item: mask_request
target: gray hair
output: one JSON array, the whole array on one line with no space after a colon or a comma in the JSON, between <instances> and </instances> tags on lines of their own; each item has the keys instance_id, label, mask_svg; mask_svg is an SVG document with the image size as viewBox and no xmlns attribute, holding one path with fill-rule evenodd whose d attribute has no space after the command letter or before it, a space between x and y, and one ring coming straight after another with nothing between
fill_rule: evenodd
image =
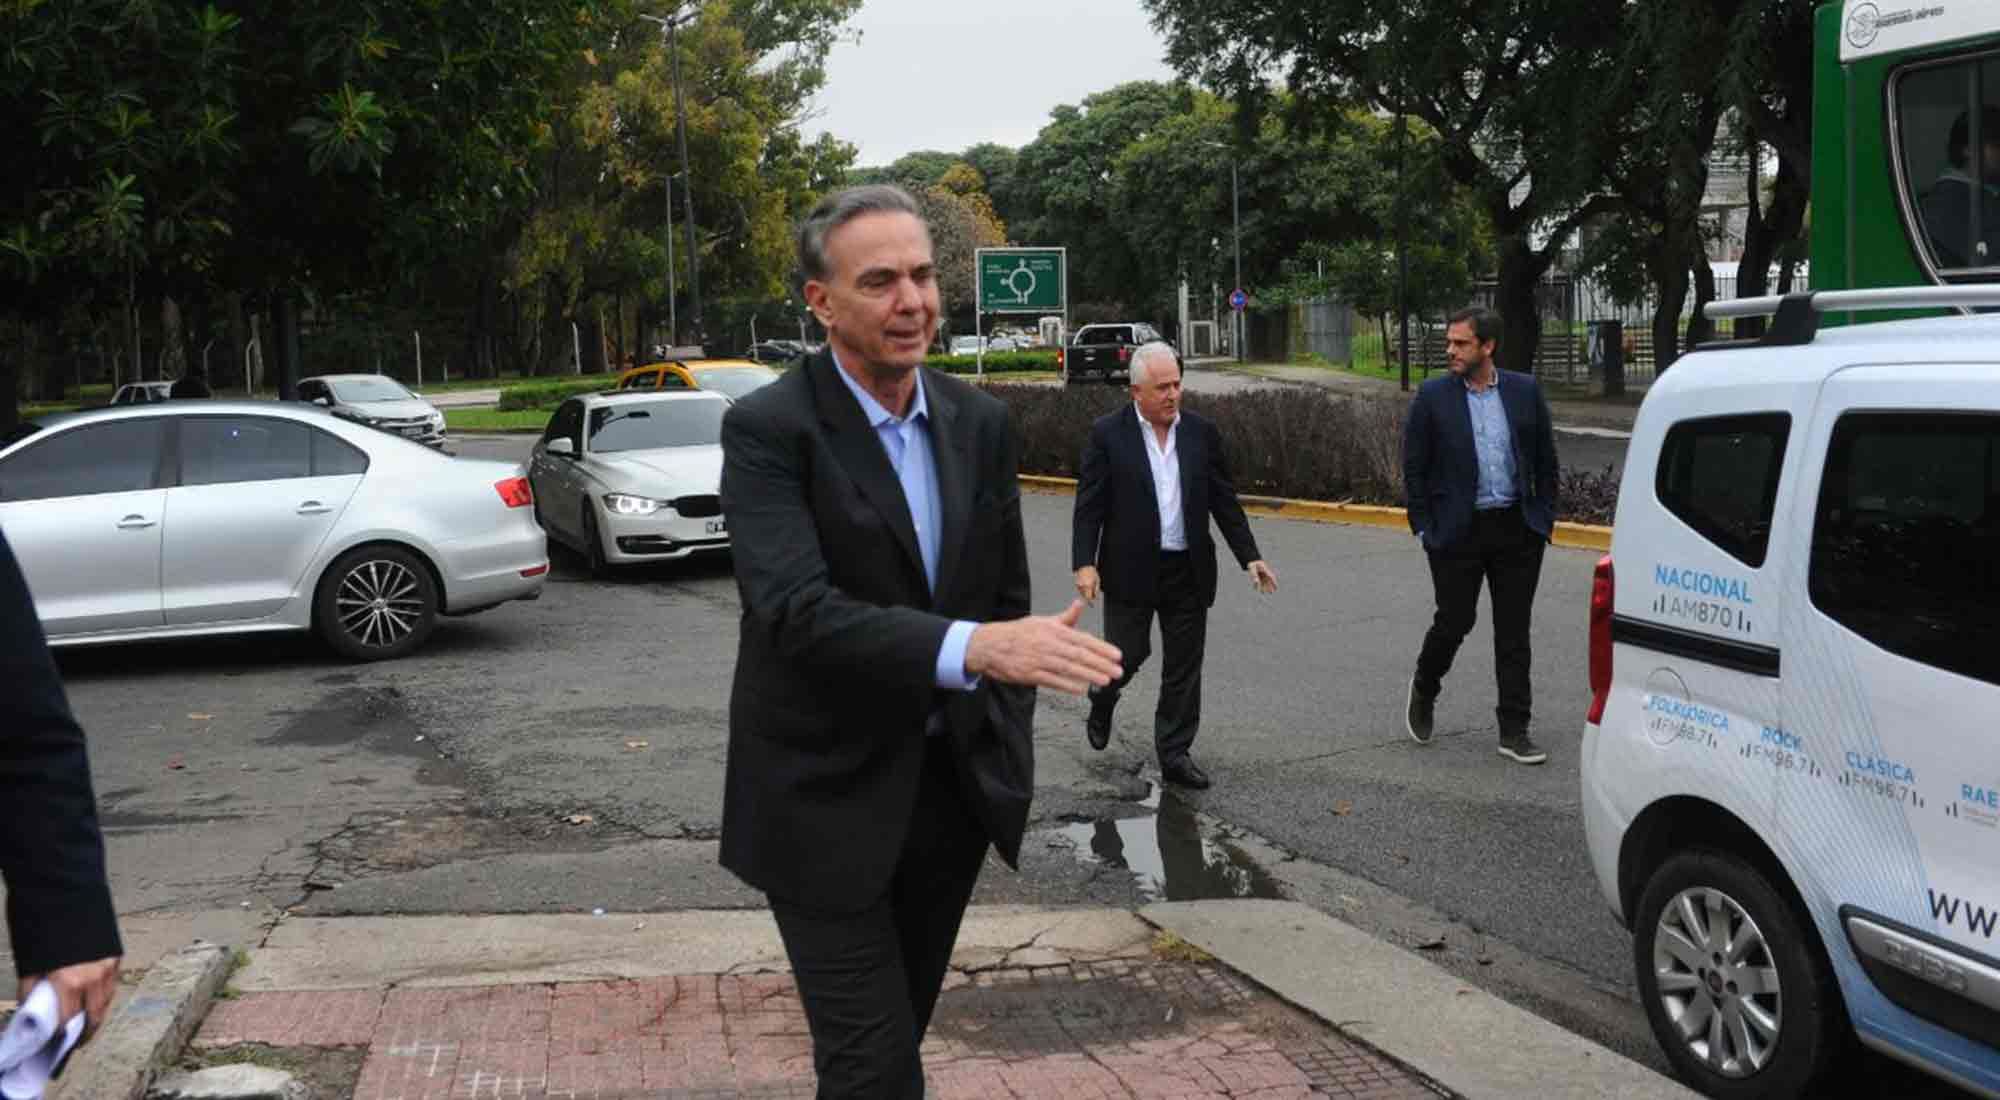
<instances>
[{"instance_id":1,"label":"gray hair","mask_svg":"<svg viewBox=\"0 0 2000 1100\"><path fill-rule=\"evenodd\" d=\"M806 280L824 280L829 273L826 255L826 241L834 230L863 215L874 213L905 213L922 220L922 215L915 199L901 187L887 184L876 184L847 188L824 197L800 224L797 234L798 265Z\"/></svg>"},{"instance_id":2,"label":"gray hair","mask_svg":"<svg viewBox=\"0 0 2000 1100\"><path fill-rule=\"evenodd\" d=\"M1172 346L1164 341L1154 340L1141 345L1133 351L1130 362L1130 384L1134 386L1142 385L1150 380L1151 372L1147 365L1149 360L1164 357L1165 361L1173 363L1178 367L1178 359Z\"/></svg>"}]
</instances>

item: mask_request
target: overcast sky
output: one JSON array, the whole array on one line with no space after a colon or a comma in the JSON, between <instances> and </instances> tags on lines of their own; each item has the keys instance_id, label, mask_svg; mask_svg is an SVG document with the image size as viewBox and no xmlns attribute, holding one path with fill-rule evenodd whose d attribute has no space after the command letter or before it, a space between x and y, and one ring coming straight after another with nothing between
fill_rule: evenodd
<instances>
[{"instance_id":1,"label":"overcast sky","mask_svg":"<svg viewBox=\"0 0 2000 1100\"><path fill-rule=\"evenodd\" d=\"M824 130L859 147L858 166L882 166L915 149L958 151L986 140L1017 148L1033 140L1054 107L1133 79L1173 79L1163 59L1165 43L1151 26L1139 0L866 0L848 28L860 32L860 40L835 46L828 60L828 80L817 101L819 116L806 127L810 136Z\"/></svg>"}]
</instances>

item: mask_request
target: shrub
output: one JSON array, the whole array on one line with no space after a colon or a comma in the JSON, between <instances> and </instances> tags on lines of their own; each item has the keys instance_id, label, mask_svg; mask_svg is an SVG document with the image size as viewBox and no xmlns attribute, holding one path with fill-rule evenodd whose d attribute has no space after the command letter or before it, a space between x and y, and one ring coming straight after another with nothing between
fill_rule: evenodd
<instances>
[{"instance_id":1,"label":"shrub","mask_svg":"<svg viewBox=\"0 0 2000 1100\"><path fill-rule=\"evenodd\" d=\"M1406 404L1403 400L1333 396L1312 387L1283 387L1219 395L1190 395L1185 405L1216 422L1238 492L1249 495L1396 506L1404 506L1401 442ZM1062 387L1000 383L987 391L1007 403L1020 449L1020 469L1024 474L1076 477L1092 422L1131 401L1122 387ZM1609 524L1614 509L1619 481L1609 468L1601 472L1564 470L1559 473L1558 517L1577 522Z\"/></svg>"},{"instance_id":2,"label":"shrub","mask_svg":"<svg viewBox=\"0 0 2000 1100\"><path fill-rule=\"evenodd\" d=\"M986 355L984 368L987 373L998 373L1024 371L1051 371L1057 369L1055 348L1006 352L993 352ZM978 371L978 357L974 355L944 355L934 354L926 357L926 366L956 374L969 374Z\"/></svg>"},{"instance_id":3,"label":"shrub","mask_svg":"<svg viewBox=\"0 0 2000 1100\"><path fill-rule=\"evenodd\" d=\"M499 411L516 411L552 408L570 396L601 391L610 388L602 378L593 380L545 381L529 382L503 388L497 407Z\"/></svg>"}]
</instances>

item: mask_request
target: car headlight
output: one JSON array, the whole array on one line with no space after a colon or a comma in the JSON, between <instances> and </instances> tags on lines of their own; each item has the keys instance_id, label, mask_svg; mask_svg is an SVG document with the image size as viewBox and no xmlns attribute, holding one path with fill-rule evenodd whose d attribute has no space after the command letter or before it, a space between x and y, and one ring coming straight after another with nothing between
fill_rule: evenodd
<instances>
[{"instance_id":1,"label":"car headlight","mask_svg":"<svg viewBox=\"0 0 2000 1100\"><path fill-rule=\"evenodd\" d=\"M609 493L603 497L606 506L615 514L641 516L652 515L665 506L664 502L650 498L620 493Z\"/></svg>"},{"instance_id":2,"label":"car headlight","mask_svg":"<svg viewBox=\"0 0 2000 1100\"><path fill-rule=\"evenodd\" d=\"M434 411L430 416L430 421L434 427L441 429L445 426L446 420L445 415L440 411Z\"/></svg>"}]
</instances>

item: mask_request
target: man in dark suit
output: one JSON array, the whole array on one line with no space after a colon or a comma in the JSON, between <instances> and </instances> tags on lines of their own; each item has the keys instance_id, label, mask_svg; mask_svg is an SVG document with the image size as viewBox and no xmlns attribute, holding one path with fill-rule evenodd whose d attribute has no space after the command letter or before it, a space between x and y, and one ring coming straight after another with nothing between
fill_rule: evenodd
<instances>
[{"instance_id":1,"label":"man in dark suit","mask_svg":"<svg viewBox=\"0 0 2000 1100\"><path fill-rule=\"evenodd\" d=\"M1435 701L1461 643L1474 624L1482 579L1491 591L1498 699L1499 754L1523 764L1543 764L1547 755L1531 738L1530 618L1544 551L1553 530L1558 465L1549 408L1533 375L1499 370L1493 358L1501 330L1500 316L1489 309L1468 309L1452 316L1446 333L1451 373L1424 383L1412 402L1405 428L1404 459L1408 521L1428 555L1437 606L1407 694L1406 727L1413 740L1428 744L1434 733Z\"/></svg>"},{"instance_id":2,"label":"man in dark suit","mask_svg":"<svg viewBox=\"0 0 2000 1100\"><path fill-rule=\"evenodd\" d=\"M86 1012L88 1034L102 1021L116 991L122 951L107 876L84 735L71 712L24 577L4 536L0 536L0 825L0 876L4 874L8 931L18 974L18 998L24 1001L37 982L47 980L56 993L61 1020Z\"/></svg>"},{"instance_id":3,"label":"man in dark suit","mask_svg":"<svg viewBox=\"0 0 2000 1100\"><path fill-rule=\"evenodd\" d=\"M1181 408L1181 369L1172 347L1155 342L1136 349L1130 364L1133 404L1095 421L1084 453L1074 507L1072 560L1078 594L1091 603L1104 593L1105 637L1124 654L1124 675L1092 696L1085 732L1093 749L1105 749L1118 696L1148 655L1153 616L1159 617L1163 652L1162 682L1155 717L1155 746L1165 780L1194 789L1208 788L1211 780L1189 755L1200 722L1200 681L1208 613L1217 592L1216 549L1208 527L1211 515L1255 588L1267 594L1276 591L1277 578L1260 554L1226 467L1220 434L1213 422Z\"/></svg>"},{"instance_id":4,"label":"man in dark suit","mask_svg":"<svg viewBox=\"0 0 2000 1100\"><path fill-rule=\"evenodd\" d=\"M724 420L722 493L743 609L732 699L721 849L722 863L768 896L808 1014L821 1097L922 1097L920 1048L987 845L1016 861L1033 788L1032 731L1035 686L1080 693L1119 674L1117 650L1077 629L1081 600L1056 617L1032 617L1014 441L1005 406L973 387L921 366L937 326L939 299L930 236L912 198L894 186L852 188L822 201L799 229L805 300L829 333L825 351L731 406Z\"/></svg>"}]
</instances>

